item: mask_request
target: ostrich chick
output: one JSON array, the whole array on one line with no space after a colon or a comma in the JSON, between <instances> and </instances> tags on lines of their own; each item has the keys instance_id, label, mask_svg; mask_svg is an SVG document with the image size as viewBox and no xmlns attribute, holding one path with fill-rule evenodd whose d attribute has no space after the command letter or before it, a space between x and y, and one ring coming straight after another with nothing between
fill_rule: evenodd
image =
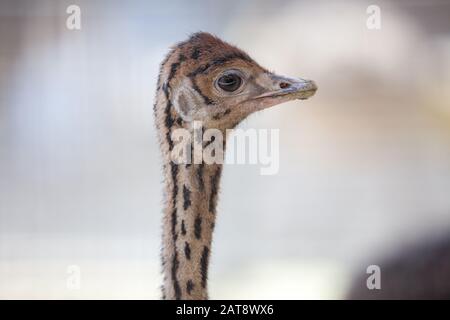
<instances>
[{"instance_id":1,"label":"ostrich chick","mask_svg":"<svg viewBox=\"0 0 450 320\"><path fill-rule=\"evenodd\" d=\"M165 204L163 220L163 239L162 258L164 282L162 288L163 299L207 299L207 276L212 236L216 214L217 196L222 169L221 163L180 164L172 161L171 155L175 142L172 135L176 129L186 129L202 141L203 129L216 129L223 133L223 145L226 145L226 130L233 128L251 113L294 99L306 99L313 95L318 89L313 81L276 75L262 67L241 50L208 33L196 33L187 40L173 47L161 65L154 108L156 124L164 162L165 194ZM202 129L199 133L194 124L197 120L201 122ZM207 141L211 144L219 141Z\"/></svg>"}]
</instances>

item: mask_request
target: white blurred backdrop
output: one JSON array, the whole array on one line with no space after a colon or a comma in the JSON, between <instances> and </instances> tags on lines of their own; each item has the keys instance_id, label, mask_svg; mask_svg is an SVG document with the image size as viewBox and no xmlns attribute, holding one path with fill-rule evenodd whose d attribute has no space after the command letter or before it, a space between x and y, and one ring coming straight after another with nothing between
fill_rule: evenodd
<instances>
[{"instance_id":1,"label":"white blurred backdrop","mask_svg":"<svg viewBox=\"0 0 450 320\"><path fill-rule=\"evenodd\" d=\"M161 162L153 123L152 106L159 64L170 45L199 30L211 32L244 49L262 65L283 74L314 79L320 87L315 97L307 101L291 102L250 117L241 128L280 128L280 172L274 176L261 176L257 165L227 165L224 169L210 269L210 297L215 299L242 298L332 299L343 298L352 278L392 250L448 231L450 227L450 7L449 1L376 1L381 10L381 30L368 30L366 9L373 1L221 1L170 1L0 0L0 298L103 299L118 298L157 299L161 280L159 261L162 205ZM82 30L66 29L66 8L73 3L81 7ZM81 268L81 288L67 287L69 265Z\"/></svg>"}]
</instances>

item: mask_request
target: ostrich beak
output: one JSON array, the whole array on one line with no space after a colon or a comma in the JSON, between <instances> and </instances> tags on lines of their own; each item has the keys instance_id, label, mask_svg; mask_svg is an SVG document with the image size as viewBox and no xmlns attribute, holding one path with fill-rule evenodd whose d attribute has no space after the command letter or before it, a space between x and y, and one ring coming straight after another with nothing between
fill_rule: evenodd
<instances>
[{"instance_id":1,"label":"ostrich beak","mask_svg":"<svg viewBox=\"0 0 450 320\"><path fill-rule=\"evenodd\" d=\"M256 86L260 88L255 96L249 98L241 107L244 114L248 114L265 109L266 109L279 104L297 99L305 100L314 95L317 90L317 86L314 81L300 78L293 78L277 75L270 73L266 73L255 80Z\"/></svg>"},{"instance_id":2,"label":"ostrich beak","mask_svg":"<svg viewBox=\"0 0 450 320\"><path fill-rule=\"evenodd\" d=\"M270 77L272 83L268 91L253 98L256 99L273 99L280 100L279 103L291 100L298 99L304 100L314 95L317 90L317 86L314 81L300 78L292 78L271 74Z\"/></svg>"}]
</instances>

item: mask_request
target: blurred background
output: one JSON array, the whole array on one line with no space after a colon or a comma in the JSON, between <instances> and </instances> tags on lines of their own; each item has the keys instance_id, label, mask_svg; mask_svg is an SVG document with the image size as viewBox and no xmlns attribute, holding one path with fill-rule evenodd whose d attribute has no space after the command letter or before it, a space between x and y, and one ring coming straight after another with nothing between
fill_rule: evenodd
<instances>
[{"instance_id":1,"label":"blurred background","mask_svg":"<svg viewBox=\"0 0 450 320\"><path fill-rule=\"evenodd\" d=\"M225 165L210 270L210 297L216 299L336 299L344 298L353 278L384 257L415 242L424 242L450 231L450 1L443 1L260 1L166 1L0 0L0 298L103 299L118 298L159 299L162 198L162 170L152 111L158 68L169 46L199 30L211 32L244 49L262 65L281 74L315 79L320 89L315 96L307 101L290 102L250 117L241 128L280 128L280 173L261 177L258 165ZM81 7L81 31L66 28L67 7L73 3ZM366 8L373 3L381 8L381 30L368 29ZM77 266L82 274L79 289L68 286L72 266Z\"/></svg>"}]
</instances>

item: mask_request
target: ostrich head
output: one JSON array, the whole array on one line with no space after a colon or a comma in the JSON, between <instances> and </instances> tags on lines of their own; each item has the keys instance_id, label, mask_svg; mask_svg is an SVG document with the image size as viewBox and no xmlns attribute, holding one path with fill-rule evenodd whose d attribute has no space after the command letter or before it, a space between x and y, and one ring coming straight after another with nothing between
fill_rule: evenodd
<instances>
[{"instance_id":1,"label":"ostrich head","mask_svg":"<svg viewBox=\"0 0 450 320\"><path fill-rule=\"evenodd\" d=\"M201 121L205 127L226 128L232 128L249 115L254 112L294 99L306 99L315 94L317 87L313 81L277 75L262 67L241 50L207 33L196 33L189 40L178 45L172 50L163 66L162 73L168 74L168 82L171 88L162 88L171 91L172 102L175 109L184 122Z\"/></svg>"}]
</instances>

